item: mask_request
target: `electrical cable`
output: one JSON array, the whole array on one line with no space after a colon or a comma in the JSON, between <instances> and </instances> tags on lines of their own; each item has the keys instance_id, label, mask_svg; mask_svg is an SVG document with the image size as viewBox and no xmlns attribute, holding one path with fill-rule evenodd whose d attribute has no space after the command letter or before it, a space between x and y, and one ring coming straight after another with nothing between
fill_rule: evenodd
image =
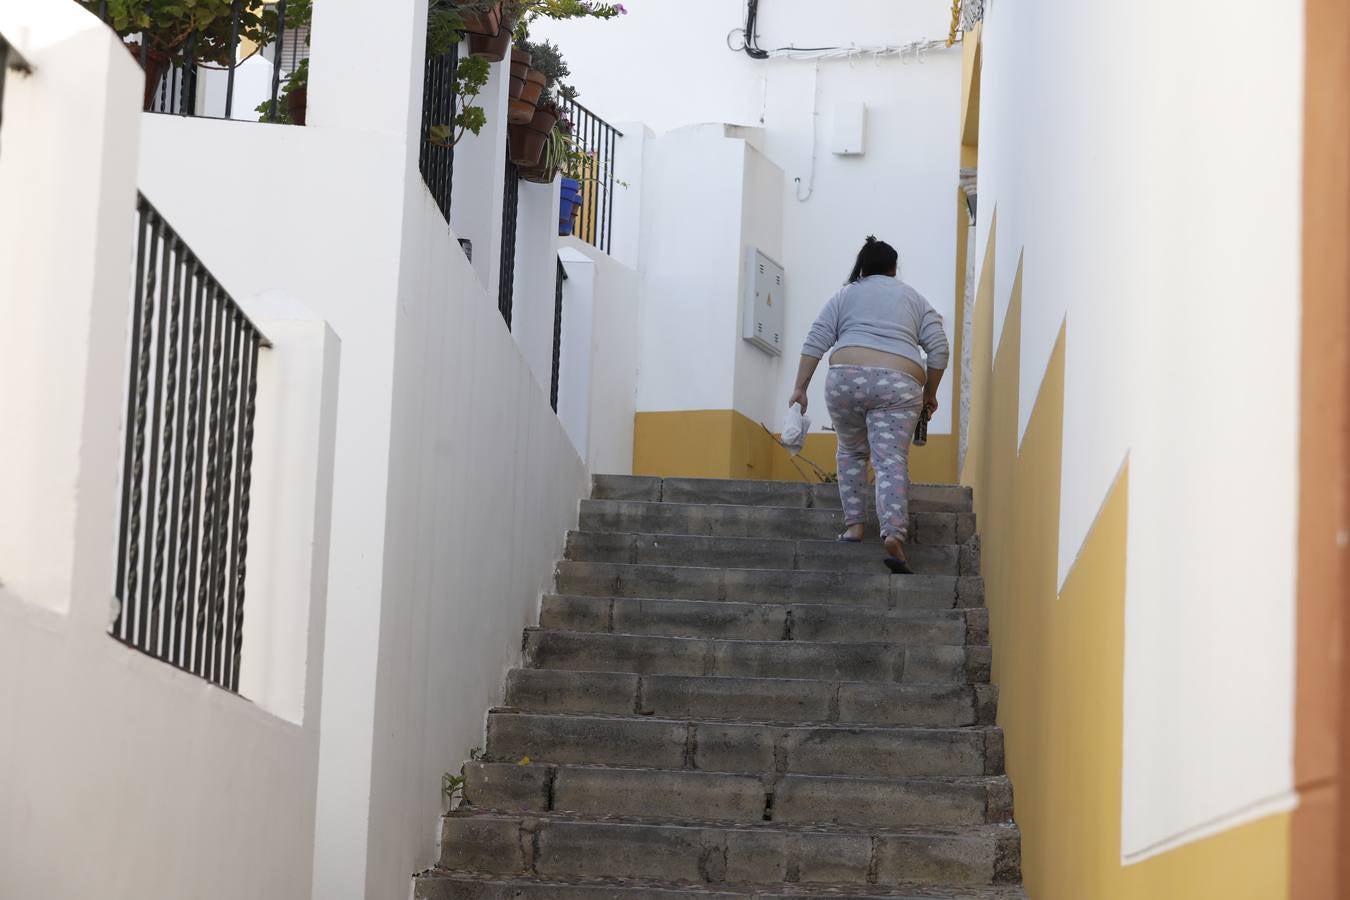
<instances>
[{"instance_id":1,"label":"electrical cable","mask_svg":"<svg viewBox=\"0 0 1350 900\"><path fill-rule=\"evenodd\" d=\"M753 59L760 61L781 57L817 60L844 59L862 56L869 56L879 60L883 58L913 56L921 61L926 53L931 50L948 48L961 42L963 36L959 35L950 44L948 39L915 41L904 45L888 45L861 47L856 45L827 47L799 47L792 44L768 50L760 49L755 31L759 12L759 0L747 0L746 27L734 29L726 35L728 48L735 52L744 52ZM741 36L740 46L733 43L737 35Z\"/></svg>"},{"instance_id":2,"label":"electrical cable","mask_svg":"<svg viewBox=\"0 0 1350 900\"><path fill-rule=\"evenodd\" d=\"M759 0L748 0L746 25L744 31L744 51L751 59L762 60L768 59L770 54L758 47L756 32Z\"/></svg>"},{"instance_id":3,"label":"electrical cable","mask_svg":"<svg viewBox=\"0 0 1350 900\"><path fill-rule=\"evenodd\" d=\"M799 203L805 203L810 200L814 193L814 185L816 176L819 148L819 110L820 88L820 62L817 60L814 70L812 93L811 152L810 166L805 194L803 194L801 176L794 178L795 197Z\"/></svg>"}]
</instances>

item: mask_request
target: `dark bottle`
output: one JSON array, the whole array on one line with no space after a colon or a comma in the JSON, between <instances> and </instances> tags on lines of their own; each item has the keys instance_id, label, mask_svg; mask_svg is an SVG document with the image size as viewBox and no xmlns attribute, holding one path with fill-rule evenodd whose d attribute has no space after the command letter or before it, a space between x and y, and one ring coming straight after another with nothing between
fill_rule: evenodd
<instances>
[{"instance_id":1,"label":"dark bottle","mask_svg":"<svg viewBox=\"0 0 1350 900\"><path fill-rule=\"evenodd\" d=\"M927 430L928 424L926 411L921 413L917 423L913 441L913 446L925 446L927 442Z\"/></svg>"}]
</instances>

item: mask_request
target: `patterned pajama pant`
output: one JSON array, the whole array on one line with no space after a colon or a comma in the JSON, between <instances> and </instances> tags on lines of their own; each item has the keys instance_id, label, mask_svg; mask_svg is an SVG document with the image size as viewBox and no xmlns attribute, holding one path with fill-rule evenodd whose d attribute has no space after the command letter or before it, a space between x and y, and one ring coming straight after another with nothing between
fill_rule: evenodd
<instances>
[{"instance_id":1,"label":"patterned pajama pant","mask_svg":"<svg viewBox=\"0 0 1350 900\"><path fill-rule=\"evenodd\" d=\"M923 387L912 375L890 369L853 366L830 366L826 387L826 404L838 437L838 476L841 499L847 526L862 523L866 517L866 471L869 452L876 477L876 503L883 539L894 536L903 541L908 533L908 452L922 407Z\"/></svg>"}]
</instances>

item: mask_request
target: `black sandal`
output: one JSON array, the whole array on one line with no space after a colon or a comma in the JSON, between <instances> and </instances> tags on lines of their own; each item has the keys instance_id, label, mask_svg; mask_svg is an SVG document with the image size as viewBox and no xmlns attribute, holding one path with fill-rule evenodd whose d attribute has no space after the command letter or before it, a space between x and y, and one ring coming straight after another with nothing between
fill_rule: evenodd
<instances>
[{"instance_id":1,"label":"black sandal","mask_svg":"<svg viewBox=\"0 0 1350 900\"><path fill-rule=\"evenodd\" d=\"M910 575L915 574L906 561L893 556L887 556L883 561L892 574L899 575Z\"/></svg>"}]
</instances>

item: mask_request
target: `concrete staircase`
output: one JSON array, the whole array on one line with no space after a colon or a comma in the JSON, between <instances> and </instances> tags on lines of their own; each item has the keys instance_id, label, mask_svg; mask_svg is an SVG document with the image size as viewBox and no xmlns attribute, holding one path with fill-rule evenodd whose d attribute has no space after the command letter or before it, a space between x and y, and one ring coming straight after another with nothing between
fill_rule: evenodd
<instances>
[{"instance_id":1,"label":"concrete staircase","mask_svg":"<svg viewBox=\"0 0 1350 900\"><path fill-rule=\"evenodd\" d=\"M913 492L910 560L918 575L887 575L878 542L845 546L832 540L843 526L835 487L764 482L598 477L557 571L557 593L543 599L540 626L525 633L526 668L510 672L505 706L489 713L486 757L466 767L465 803L443 821L441 865L416 881L419 900L537 898L835 897L933 900L1020 900L1020 849L990 673L988 626L970 493L955 486L917 486Z\"/></svg>"}]
</instances>

